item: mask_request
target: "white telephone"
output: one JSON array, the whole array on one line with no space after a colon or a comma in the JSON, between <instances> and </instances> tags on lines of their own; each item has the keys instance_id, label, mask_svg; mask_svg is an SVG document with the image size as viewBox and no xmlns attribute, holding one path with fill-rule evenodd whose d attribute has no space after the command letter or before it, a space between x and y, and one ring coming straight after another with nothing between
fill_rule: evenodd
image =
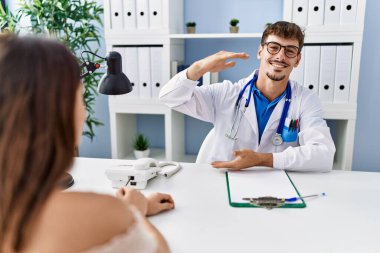
<instances>
[{"instance_id":1,"label":"white telephone","mask_svg":"<svg viewBox=\"0 0 380 253\"><path fill-rule=\"evenodd\" d=\"M142 158L135 161L131 164L122 164L106 169L106 175L112 182L112 187L116 188L120 188L124 186L128 186L137 189L145 189L147 185L148 180L152 179L158 175L169 177L177 172L181 168L179 162L159 162L152 158ZM166 168L162 168L169 165L175 165Z\"/></svg>"}]
</instances>

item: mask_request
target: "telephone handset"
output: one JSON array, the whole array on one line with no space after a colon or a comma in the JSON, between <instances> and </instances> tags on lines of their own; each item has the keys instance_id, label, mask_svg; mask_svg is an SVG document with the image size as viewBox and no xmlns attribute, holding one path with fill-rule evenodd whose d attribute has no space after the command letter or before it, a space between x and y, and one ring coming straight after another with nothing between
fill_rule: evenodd
<instances>
[{"instance_id":1,"label":"telephone handset","mask_svg":"<svg viewBox=\"0 0 380 253\"><path fill-rule=\"evenodd\" d=\"M108 178L112 181L112 186L115 188L120 188L126 186L138 189L143 189L146 187L148 180L149 180L158 175L161 175L165 177L169 177L177 172L181 168L179 163L170 161L160 162L152 158L141 158L136 160L131 164L121 164L111 168L106 169L106 174Z\"/></svg>"},{"instance_id":2,"label":"telephone handset","mask_svg":"<svg viewBox=\"0 0 380 253\"><path fill-rule=\"evenodd\" d=\"M141 158L137 160L136 160L134 164L133 163L133 168L137 170L145 170L154 167L159 167L159 165L158 161L152 158Z\"/></svg>"},{"instance_id":3,"label":"telephone handset","mask_svg":"<svg viewBox=\"0 0 380 253\"><path fill-rule=\"evenodd\" d=\"M179 163L175 162L159 162L156 160L152 158L141 158L137 160L136 161L133 166L135 170L141 170L159 167L162 168L158 174L168 177L172 175L177 172L180 168L180 167ZM174 167L163 168L163 167L170 166L168 165L173 165Z\"/></svg>"}]
</instances>

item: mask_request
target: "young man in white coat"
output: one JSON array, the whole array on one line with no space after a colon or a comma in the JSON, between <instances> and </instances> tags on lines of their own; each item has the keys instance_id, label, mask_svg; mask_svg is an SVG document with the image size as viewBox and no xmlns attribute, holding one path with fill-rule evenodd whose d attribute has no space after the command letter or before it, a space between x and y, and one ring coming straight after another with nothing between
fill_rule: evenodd
<instances>
[{"instance_id":1,"label":"young man in white coat","mask_svg":"<svg viewBox=\"0 0 380 253\"><path fill-rule=\"evenodd\" d=\"M304 41L304 34L300 27L293 23L279 21L267 27L263 34L257 57L260 61L260 67L247 77L242 79L235 83L226 80L222 82L198 87L198 80L205 72L220 72L235 65L234 59L246 59L250 57L245 53L238 53L222 51L195 62L187 69L174 76L162 89L160 93L160 100L173 109L198 119L213 123L215 134L212 146L207 159L216 168L244 169L254 166L267 166L279 169L306 171L328 171L332 169L335 147L328 127L323 117L323 112L318 96L294 81L289 80L290 73L299 63L301 59L301 51Z\"/></svg>"}]
</instances>

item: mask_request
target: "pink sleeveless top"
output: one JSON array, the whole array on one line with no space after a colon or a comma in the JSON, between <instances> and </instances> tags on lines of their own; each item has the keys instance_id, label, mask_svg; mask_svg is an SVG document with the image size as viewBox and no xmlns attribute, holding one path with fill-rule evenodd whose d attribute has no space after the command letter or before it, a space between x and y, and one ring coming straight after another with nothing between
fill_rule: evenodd
<instances>
[{"instance_id":1,"label":"pink sleeveless top","mask_svg":"<svg viewBox=\"0 0 380 253\"><path fill-rule=\"evenodd\" d=\"M82 253L124 253L128 252L139 253L153 253L157 251L157 242L153 236L146 228L143 223L143 219L139 212L133 208L130 208L135 218L135 222L128 232L123 234L118 235L111 239L108 243L101 245L95 247L91 249Z\"/></svg>"}]
</instances>

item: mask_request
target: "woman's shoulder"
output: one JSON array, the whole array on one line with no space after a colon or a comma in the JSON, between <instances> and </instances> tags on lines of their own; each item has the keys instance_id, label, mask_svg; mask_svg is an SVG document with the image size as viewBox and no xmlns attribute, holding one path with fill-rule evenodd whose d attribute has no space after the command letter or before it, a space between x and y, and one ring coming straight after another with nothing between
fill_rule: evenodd
<instances>
[{"instance_id":1,"label":"woman's shoulder","mask_svg":"<svg viewBox=\"0 0 380 253\"><path fill-rule=\"evenodd\" d=\"M48 202L38 225L38 230L35 238L35 242L49 242L48 248L48 252L81 252L98 245L104 244L114 237L127 232L129 227L134 223L134 218L132 213L126 205L114 197L92 193L70 192L60 193L55 194Z\"/></svg>"},{"instance_id":2,"label":"woman's shoulder","mask_svg":"<svg viewBox=\"0 0 380 253\"><path fill-rule=\"evenodd\" d=\"M59 213L57 206L61 206L61 210L65 210L64 215L65 215L71 212L75 219L82 220L92 220L92 225L95 226L119 227L125 230L126 226L133 221L133 216L131 212L124 203L115 197L109 195L81 192L63 192L65 193L60 193L56 200L55 211Z\"/></svg>"}]
</instances>

